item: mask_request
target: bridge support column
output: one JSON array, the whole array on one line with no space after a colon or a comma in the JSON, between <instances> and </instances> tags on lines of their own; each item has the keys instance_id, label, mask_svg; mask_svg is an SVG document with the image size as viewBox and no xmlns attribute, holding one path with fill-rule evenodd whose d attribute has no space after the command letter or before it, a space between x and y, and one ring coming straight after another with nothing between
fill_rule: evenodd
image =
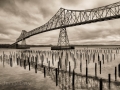
<instances>
[{"instance_id":1,"label":"bridge support column","mask_svg":"<svg viewBox=\"0 0 120 90\"><path fill-rule=\"evenodd\" d=\"M61 47L59 48L64 50L65 49L69 49L69 41L67 33L66 28L61 28L60 31L58 41L58 47ZM67 68L67 66L65 64L66 55L66 51L62 51L62 55L63 54L61 58L62 68L62 70L66 70Z\"/></svg>"},{"instance_id":2,"label":"bridge support column","mask_svg":"<svg viewBox=\"0 0 120 90\"><path fill-rule=\"evenodd\" d=\"M60 31L59 35L58 42L57 46L53 46L52 45L51 50L63 50L70 49L74 49L74 46L70 46L68 37L67 33L66 28L61 28Z\"/></svg>"},{"instance_id":3,"label":"bridge support column","mask_svg":"<svg viewBox=\"0 0 120 90\"><path fill-rule=\"evenodd\" d=\"M67 33L66 28L62 28L61 27L59 36L58 41L58 46L64 46L62 47L66 46L69 46L69 41Z\"/></svg>"},{"instance_id":4,"label":"bridge support column","mask_svg":"<svg viewBox=\"0 0 120 90\"><path fill-rule=\"evenodd\" d=\"M26 40L24 38L21 43L21 45L26 45Z\"/></svg>"}]
</instances>

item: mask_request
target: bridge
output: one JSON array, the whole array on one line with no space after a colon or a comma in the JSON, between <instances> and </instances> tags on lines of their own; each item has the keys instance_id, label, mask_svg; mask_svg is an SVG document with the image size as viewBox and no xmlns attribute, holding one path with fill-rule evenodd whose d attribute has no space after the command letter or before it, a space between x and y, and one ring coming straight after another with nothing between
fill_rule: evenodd
<instances>
[{"instance_id":1,"label":"bridge","mask_svg":"<svg viewBox=\"0 0 120 90\"><path fill-rule=\"evenodd\" d=\"M68 27L72 27L74 26L86 24L109 20L116 19L120 18L120 2L118 2L105 6L92 9L82 10L70 10L62 8L60 8L56 14L46 23L43 25L32 30L28 32L24 30L23 29L20 36L19 36L14 44L16 44L21 41L23 45L27 45L26 44L25 40L30 37L35 35L38 34L54 30L59 29L60 29L60 32L58 42L58 46L69 46L69 40L67 34L66 28Z\"/></svg>"}]
</instances>

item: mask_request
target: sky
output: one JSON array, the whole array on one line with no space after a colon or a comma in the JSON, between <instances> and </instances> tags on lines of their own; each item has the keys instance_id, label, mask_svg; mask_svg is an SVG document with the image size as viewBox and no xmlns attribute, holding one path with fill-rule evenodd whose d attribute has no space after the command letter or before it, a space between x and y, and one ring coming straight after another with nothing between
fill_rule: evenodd
<instances>
[{"instance_id":1,"label":"sky","mask_svg":"<svg viewBox=\"0 0 120 90\"><path fill-rule=\"evenodd\" d=\"M40 26L41 26L51 19L54 15L61 7L66 9L75 10L83 10L95 8L102 6L103 6L117 2L119 2L119 0L0 0L0 44L11 44L15 42L16 40L20 35L22 31L22 30L26 30L28 32ZM89 24L82 25L71 27L66 28L70 44L84 45L87 44L120 44L120 19L115 19L108 21L100 22ZM55 30L39 34L33 36L25 40L27 44L39 45L43 45L50 44L57 45L59 34L60 30L58 29L56 30Z\"/></svg>"}]
</instances>

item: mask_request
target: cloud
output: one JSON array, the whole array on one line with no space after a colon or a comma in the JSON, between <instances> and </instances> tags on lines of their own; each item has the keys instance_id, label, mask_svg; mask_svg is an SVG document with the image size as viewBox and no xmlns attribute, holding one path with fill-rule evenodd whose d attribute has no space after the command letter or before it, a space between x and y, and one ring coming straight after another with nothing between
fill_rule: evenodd
<instances>
[{"instance_id":1,"label":"cloud","mask_svg":"<svg viewBox=\"0 0 120 90\"><path fill-rule=\"evenodd\" d=\"M0 43L14 43L21 33L22 30L30 31L44 24L51 19L54 14L62 7L68 9L79 10L90 9L98 7L107 5L113 3L120 1L118 0L112 0L108 1L102 0L46 0L48 1L42 0L0 0ZM71 44L88 44L92 43L93 44L98 43L109 44L113 43L114 44L119 43L119 38L120 34L119 30L120 30L119 24L120 20L118 19L116 20L114 20L102 22L91 24L72 27L67 28L68 36ZM57 44L59 34L59 30L53 30L55 31L51 31L44 33L39 34L29 38L27 41L28 44Z\"/></svg>"},{"instance_id":2,"label":"cloud","mask_svg":"<svg viewBox=\"0 0 120 90\"><path fill-rule=\"evenodd\" d=\"M84 0L61 0L61 3L64 5L71 5L69 6L73 5L71 6L78 4L82 1Z\"/></svg>"}]
</instances>

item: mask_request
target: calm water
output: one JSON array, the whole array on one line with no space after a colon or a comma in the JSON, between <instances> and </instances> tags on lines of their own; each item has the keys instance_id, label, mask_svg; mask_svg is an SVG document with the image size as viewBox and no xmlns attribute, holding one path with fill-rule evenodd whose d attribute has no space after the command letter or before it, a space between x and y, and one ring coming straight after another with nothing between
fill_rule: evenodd
<instances>
[{"instance_id":1,"label":"calm water","mask_svg":"<svg viewBox=\"0 0 120 90\"><path fill-rule=\"evenodd\" d=\"M26 71L25 69L20 67L19 65L18 67L16 63L17 62L13 63L13 67L9 67L11 66L5 63L4 63L4 67L2 62L0 62L0 63L0 90L60 90L58 86L57 88L54 82L53 82L49 76L48 75L45 79L43 73L39 71L40 72L35 73L35 70L33 69L32 68L30 72L27 67ZM17 50L13 50L1 49L0 52L1 55L3 52L3 50L5 54L9 54L10 52L14 52Z\"/></svg>"},{"instance_id":2,"label":"calm water","mask_svg":"<svg viewBox=\"0 0 120 90\"><path fill-rule=\"evenodd\" d=\"M75 50L71 51L64 51L62 60L64 61L66 57L66 54L64 53L68 52L68 57L70 64L71 62L71 67L72 71L74 69L76 73L78 73L85 74L85 70L86 64L85 66L86 60L90 60L90 61L88 65L89 70L88 71L88 75L94 76L95 74L94 70L95 64L96 61L97 64L98 60L97 57L99 53L100 59L102 62L102 54L106 55L108 58L108 62L106 58L103 65L102 63L102 74L99 73L99 65L97 69L98 70L97 74L99 78L100 77L107 79L108 78L108 74L111 74L111 78L113 82L115 80L114 73L115 66L117 67L120 62L120 60L119 49L116 49L116 47L109 47L109 49L101 49L101 48L101 47L77 47L76 46ZM43 73L40 71L39 70L36 74L34 69L31 69L31 71L28 70L28 66L25 70L23 67L17 66L16 62L14 62L12 67L10 67L10 65L6 63L0 62L0 90L36 90L60 90L58 85L56 88L55 82L51 80L51 79L48 75L45 79ZM12 49L0 49L0 55L3 55L3 53L9 56L10 55L15 53L19 51L20 50ZM31 48L31 50L38 51L50 51L50 49L49 47L45 48L41 47L42 48ZM46 56L43 63L45 65L47 65L47 59L48 57L48 61L52 61L52 57L50 55L46 55ZM53 62L56 64L52 65L52 62L50 62L52 66L53 67L57 67L57 64L59 57L56 57L56 60ZM95 62L93 63L93 59L92 57L90 58L90 55L94 55L92 54L95 53L96 58L95 58ZM82 59L82 73L80 70L80 63ZM115 86L113 86L114 90L119 90L120 88L115 88ZM87 50L96 50L95 52L90 52L88 51ZM87 53L87 54L89 57L85 57L85 52L87 51ZM117 81L120 81L120 79L117 74ZM83 54L83 57L81 58L80 59L80 54ZM69 53L70 52L74 55L72 57ZM35 53L31 54L34 56L37 54ZM61 52L59 51L52 51L55 52ZM67 70L68 70L68 65L67 68L66 66ZM102 47L102 48L105 48L107 47ZM38 59L40 60L40 56ZM103 51L101 52L100 50L101 50ZM78 89L81 90L83 89ZM112 50L112 54L111 52Z\"/></svg>"}]
</instances>

